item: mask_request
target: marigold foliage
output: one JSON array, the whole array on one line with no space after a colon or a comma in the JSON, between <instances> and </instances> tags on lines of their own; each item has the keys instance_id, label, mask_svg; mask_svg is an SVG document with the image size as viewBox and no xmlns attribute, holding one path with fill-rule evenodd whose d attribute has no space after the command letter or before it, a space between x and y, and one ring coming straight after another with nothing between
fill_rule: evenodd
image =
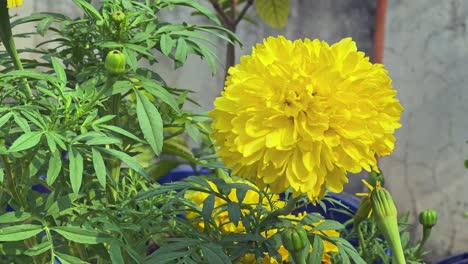
<instances>
[{"instance_id":1,"label":"marigold foliage","mask_svg":"<svg viewBox=\"0 0 468 264\"><path fill-rule=\"evenodd\" d=\"M307 193L310 200L314 202L323 197L325 190L338 193L343 190L343 185L348 182L346 172L356 173L365 170L377 169L375 155L384 156L391 153L395 145L394 131L400 127L399 121L402 108L391 85L391 80L382 65L370 63L364 53L357 51L356 43L349 37L331 46L323 41L310 39L291 41L280 36L267 38L263 44L257 44L251 55L243 56L238 65L230 68L224 91L214 104L215 108L210 114L213 118L214 138L219 149L218 154L228 167L233 168L233 174L250 179L261 187L268 185L278 193L292 187L294 194Z\"/></svg>"},{"instance_id":2,"label":"marigold foliage","mask_svg":"<svg viewBox=\"0 0 468 264\"><path fill-rule=\"evenodd\" d=\"M212 217L215 221L218 228L224 235L246 233L246 229L241 221L236 225L230 221L229 214L226 208L226 201L218 197L215 197L214 205L214 209L212 213ZM198 206L201 212L205 199L209 196L209 192L187 191L184 197L190 200ZM273 195L270 202L265 196L261 202L262 206L267 210L272 211L278 208L284 208L285 202L280 199L279 195ZM251 205L253 210L260 202L260 196L258 192L252 190L248 190L242 203L246 205ZM193 222L195 226L201 230L204 230L205 226L204 222L198 212L187 210L186 217L189 221ZM334 244L324 240L324 250L322 260L323 263L331 263L330 253L338 252L338 248ZM235 262L237 264L256 264L255 255L250 253ZM293 223L296 223L306 216L306 213L301 213L297 215L292 214L282 217L289 220ZM319 231L313 231L314 233L321 234L331 237L339 237L340 233L335 230L323 230ZM262 259L262 264L280 264L277 260L266 253ZM289 260L289 253L283 245L277 249L283 260ZM257 189L251 182L237 178L232 178L227 181L247 184ZM276 228L261 233L265 238L269 238L278 232ZM234 202L238 202L236 193L236 189L232 189L228 195L230 200ZM208 181L209 185L215 192L219 192L214 182ZM304 228L309 231L312 230L313 226L304 225ZM249 213L249 209L241 209L243 214ZM313 225L317 226L325 220L321 220ZM312 253L312 246L310 250Z\"/></svg>"}]
</instances>

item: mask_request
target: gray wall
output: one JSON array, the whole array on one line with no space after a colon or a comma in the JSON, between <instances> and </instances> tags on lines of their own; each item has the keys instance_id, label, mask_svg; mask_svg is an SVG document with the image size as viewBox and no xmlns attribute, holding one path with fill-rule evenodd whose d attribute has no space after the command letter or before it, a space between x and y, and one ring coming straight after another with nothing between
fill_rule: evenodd
<instances>
[{"instance_id":1,"label":"gray wall","mask_svg":"<svg viewBox=\"0 0 468 264\"><path fill-rule=\"evenodd\" d=\"M431 259L459 252L468 251L468 218L463 218L463 212L468 211L468 170L463 167L463 161L468 158L468 117L468 90L467 86L468 60L468 37L466 27L468 16L468 1L458 0L401 0L389 2L384 62L394 81L394 86L399 92L399 97L405 110L402 116L403 127L396 132L397 142L394 154L382 161L383 169L387 174L387 180L401 211L409 211L413 214L422 209L434 207L440 214L440 224L436 226L429 244L433 252Z\"/></svg>"}]
</instances>

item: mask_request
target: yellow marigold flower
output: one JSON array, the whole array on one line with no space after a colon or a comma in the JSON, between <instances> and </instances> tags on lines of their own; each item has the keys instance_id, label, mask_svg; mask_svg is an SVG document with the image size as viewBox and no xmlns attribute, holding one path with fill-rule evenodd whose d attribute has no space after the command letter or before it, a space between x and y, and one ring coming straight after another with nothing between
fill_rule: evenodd
<instances>
[{"instance_id":1,"label":"yellow marigold flower","mask_svg":"<svg viewBox=\"0 0 468 264\"><path fill-rule=\"evenodd\" d=\"M21 6L23 4L23 0L7 0L7 8L11 8Z\"/></svg>"},{"instance_id":2,"label":"yellow marigold flower","mask_svg":"<svg viewBox=\"0 0 468 264\"><path fill-rule=\"evenodd\" d=\"M399 121L402 107L395 97L396 91L392 89L391 80L381 64L372 64L363 52L357 51L356 43L350 38L346 38L331 46L323 41L310 39L291 41L280 36L276 38L270 37L253 49L252 54L242 57L239 64L229 69L229 73L222 96L216 99L214 104L215 108L210 114L213 118L214 138L219 149L218 153L226 165L233 168L233 174L252 180L261 187L268 185L277 193L282 192L291 187L296 195L307 192L309 199L314 202L322 197L326 189L332 192L342 192L344 184L348 182L346 172L377 169L375 155L382 156L390 154L393 150L395 141L393 134L396 129L400 127Z\"/></svg>"}]
</instances>

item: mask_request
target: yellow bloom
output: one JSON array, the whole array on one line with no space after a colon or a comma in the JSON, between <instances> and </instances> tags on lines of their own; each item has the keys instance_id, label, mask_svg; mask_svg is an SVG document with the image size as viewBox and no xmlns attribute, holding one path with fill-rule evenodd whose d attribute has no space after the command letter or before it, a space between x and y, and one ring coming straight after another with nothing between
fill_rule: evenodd
<instances>
[{"instance_id":1,"label":"yellow bloom","mask_svg":"<svg viewBox=\"0 0 468 264\"><path fill-rule=\"evenodd\" d=\"M11 8L21 6L23 4L23 0L7 0L7 8Z\"/></svg>"},{"instance_id":2,"label":"yellow bloom","mask_svg":"<svg viewBox=\"0 0 468 264\"><path fill-rule=\"evenodd\" d=\"M391 85L391 80L382 65L370 63L364 53L357 51L356 44L349 37L331 46L324 41L304 39L292 42L281 36L276 38L270 37L254 48L251 55L243 56L239 64L229 69L229 75L226 81L225 91L214 101L215 108L210 114L213 118L214 138L219 149L218 153L226 165L233 168L233 174L253 180L260 187L268 185L277 193L282 192L291 186L295 195L306 193L312 202L322 198L326 189L333 192L342 192L344 183L348 182L346 172L377 169L375 155L383 156L391 153L394 147L395 139L393 133L400 126L399 121L402 108Z\"/></svg>"}]
</instances>

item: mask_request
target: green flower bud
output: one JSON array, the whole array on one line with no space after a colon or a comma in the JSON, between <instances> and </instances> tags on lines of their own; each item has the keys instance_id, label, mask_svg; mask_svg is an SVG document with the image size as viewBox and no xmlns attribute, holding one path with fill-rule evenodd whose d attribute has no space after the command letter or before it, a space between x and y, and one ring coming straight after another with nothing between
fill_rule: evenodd
<instances>
[{"instance_id":1,"label":"green flower bud","mask_svg":"<svg viewBox=\"0 0 468 264\"><path fill-rule=\"evenodd\" d=\"M369 184L370 184L375 187L378 181L379 181L382 187L384 186L384 176L382 172L375 171L371 171L368 176L368 180Z\"/></svg>"},{"instance_id":2,"label":"green flower bud","mask_svg":"<svg viewBox=\"0 0 468 264\"><path fill-rule=\"evenodd\" d=\"M289 228L283 231L282 235L282 239L283 245L289 252L295 263L304 263L308 253L308 248L309 243L306 230L301 226L297 226L292 228Z\"/></svg>"},{"instance_id":3,"label":"green flower bud","mask_svg":"<svg viewBox=\"0 0 468 264\"><path fill-rule=\"evenodd\" d=\"M421 225L423 225L424 228L431 228L437 224L437 222L438 216L436 211L435 210L427 209L422 211L421 211L419 215L419 221Z\"/></svg>"},{"instance_id":4,"label":"green flower bud","mask_svg":"<svg viewBox=\"0 0 468 264\"><path fill-rule=\"evenodd\" d=\"M371 201L373 210L373 214L376 220L377 225L380 231L383 233L386 240L390 247L392 254L393 259L392 263L402 264L406 264L402 247L400 235L398 225L397 214L397 210L392 198L389 192L385 188L381 187L379 181L374 189L371 194Z\"/></svg>"},{"instance_id":5,"label":"green flower bud","mask_svg":"<svg viewBox=\"0 0 468 264\"><path fill-rule=\"evenodd\" d=\"M105 59L105 67L108 72L112 74L119 74L124 72L125 71L126 61L126 56L118 50L111 50L107 55Z\"/></svg>"},{"instance_id":6,"label":"green flower bud","mask_svg":"<svg viewBox=\"0 0 468 264\"><path fill-rule=\"evenodd\" d=\"M112 17L113 21L117 23L121 23L125 18L126 17L124 13L120 11L115 11L117 12L112 13Z\"/></svg>"}]
</instances>

